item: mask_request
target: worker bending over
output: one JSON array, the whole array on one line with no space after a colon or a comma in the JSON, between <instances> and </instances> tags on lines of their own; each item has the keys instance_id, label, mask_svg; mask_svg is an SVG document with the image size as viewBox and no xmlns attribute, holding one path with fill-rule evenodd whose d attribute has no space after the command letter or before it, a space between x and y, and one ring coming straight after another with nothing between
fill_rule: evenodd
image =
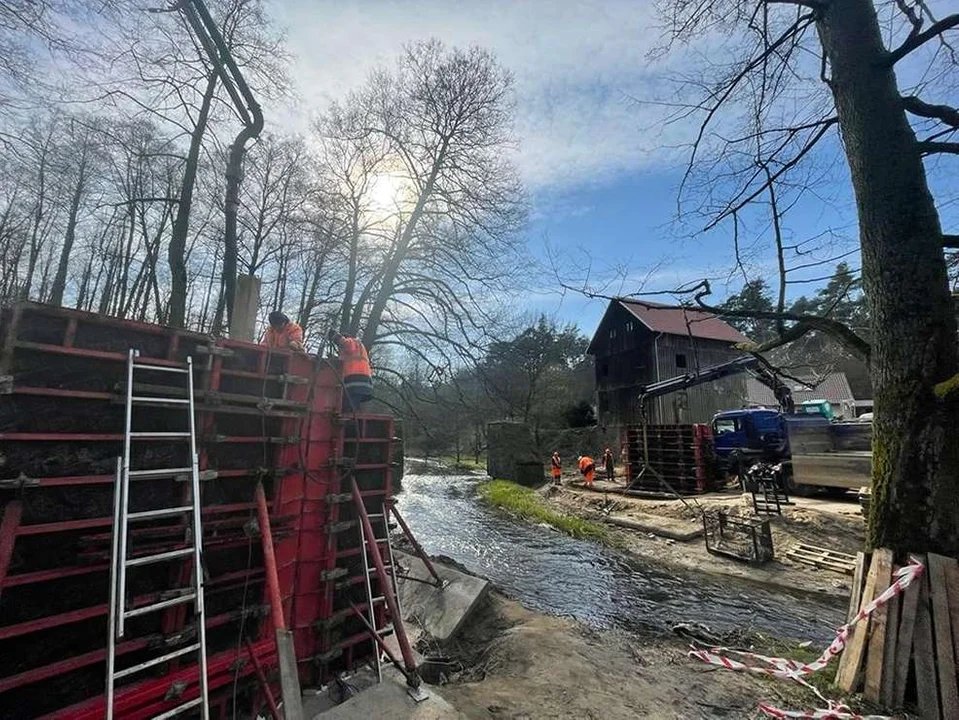
<instances>
[{"instance_id":1,"label":"worker bending over","mask_svg":"<svg viewBox=\"0 0 959 720\"><path fill-rule=\"evenodd\" d=\"M362 404L372 398L373 390L371 367L367 350L361 341L353 337L344 336L331 329L329 339L337 345L338 351L342 366L342 380L348 403L343 406L347 410L358 410Z\"/></svg>"},{"instance_id":2,"label":"worker bending over","mask_svg":"<svg viewBox=\"0 0 959 720\"><path fill-rule=\"evenodd\" d=\"M588 487L593 487L595 470L595 464L592 458L588 456L580 456L578 459L579 472L583 475L585 484Z\"/></svg>"},{"instance_id":3,"label":"worker bending over","mask_svg":"<svg viewBox=\"0 0 959 720\"><path fill-rule=\"evenodd\" d=\"M614 480L615 474L615 463L612 451L607 447L604 452L603 461L606 474L606 479L611 482Z\"/></svg>"},{"instance_id":4,"label":"worker bending over","mask_svg":"<svg viewBox=\"0 0 959 720\"><path fill-rule=\"evenodd\" d=\"M561 473L562 471L561 460L558 452L554 451L551 458L551 474L553 483L559 485L561 481Z\"/></svg>"},{"instance_id":5,"label":"worker bending over","mask_svg":"<svg viewBox=\"0 0 959 720\"><path fill-rule=\"evenodd\" d=\"M269 314L269 325L260 343L272 349L288 349L298 351L303 351L303 331L299 324L290 320L285 314L279 311L274 311Z\"/></svg>"}]
</instances>

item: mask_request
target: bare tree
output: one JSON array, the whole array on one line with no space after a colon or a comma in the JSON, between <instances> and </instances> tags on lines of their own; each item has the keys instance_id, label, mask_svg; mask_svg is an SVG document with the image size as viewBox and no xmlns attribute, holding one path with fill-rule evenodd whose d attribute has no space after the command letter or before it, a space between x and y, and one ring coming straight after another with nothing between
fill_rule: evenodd
<instances>
[{"instance_id":1,"label":"bare tree","mask_svg":"<svg viewBox=\"0 0 959 720\"><path fill-rule=\"evenodd\" d=\"M353 286L361 280L350 268L340 325L361 336L365 344L419 345L414 350L426 355L445 346L461 351L484 338L484 289L499 288L517 253L516 231L524 216L524 194L505 152L511 147L511 78L484 49L448 50L436 41L409 46L394 71L381 70L373 74L366 86L332 109L323 130L335 133L335 139L362 150L357 160L344 165L369 178L364 182L358 177L347 195L347 233L351 256L355 255L358 198L366 193L366 203L382 193L377 186L388 186L387 201L380 200L379 216L367 262L366 284L353 295Z\"/></svg>"},{"instance_id":2,"label":"bare tree","mask_svg":"<svg viewBox=\"0 0 959 720\"><path fill-rule=\"evenodd\" d=\"M943 252L946 241L922 161L938 154L958 154L959 147L948 139L959 127L957 110L938 103L936 78L948 78L956 69L948 34L959 26L959 14L936 19L925 2L876 3L872 0L729 0L707 3L690 0L664 0L661 4L671 44L690 42L695 35L721 35L741 42L736 64L728 64L732 42L725 44L723 67L713 65L705 96L682 109L681 115L698 115L700 124L691 156L687 182L703 171L716 181L711 186L709 227L726 219L735 225L755 200L767 201L777 187L795 185L804 162L814 161L823 144L838 128L858 209L863 284L872 325L871 344L837 320L790 314L777 307L768 317L783 321L780 341L793 340L812 330L829 333L870 360L874 392L873 497L868 536L869 545L954 554L959 550L959 518L953 510L959 500L959 445L950 436L959 419L957 326ZM896 64L922 61L933 69L925 79L906 92L899 90ZM732 135L727 118L744 99L753 105L752 122L743 133ZM710 289L707 284L696 291L702 305ZM736 152L748 142L750 153ZM716 157L727 166L718 171ZM714 204L718 192L726 199Z\"/></svg>"}]
</instances>

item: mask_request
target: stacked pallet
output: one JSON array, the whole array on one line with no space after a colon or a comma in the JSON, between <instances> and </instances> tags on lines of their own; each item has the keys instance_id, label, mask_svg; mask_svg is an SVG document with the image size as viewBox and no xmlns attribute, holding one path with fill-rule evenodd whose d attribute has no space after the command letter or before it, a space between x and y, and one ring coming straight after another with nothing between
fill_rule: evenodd
<instances>
[{"instance_id":1,"label":"stacked pallet","mask_svg":"<svg viewBox=\"0 0 959 720\"><path fill-rule=\"evenodd\" d=\"M890 602L877 608L869 618L855 625L842 655L835 684L848 692L862 691L866 699L893 708L914 704L923 718L949 720L959 717L959 684L957 680L957 659L959 655L959 565L955 559L931 554L918 558L926 570ZM857 559L850 604L850 618L882 594L895 580L896 567L890 550L878 549L870 557L860 553Z\"/></svg>"},{"instance_id":2,"label":"stacked pallet","mask_svg":"<svg viewBox=\"0 0 959 720\"><path fill-rule=\"evenodd\" d=\"M646 425L646 441L644 450L643 427L638 425L625 428L625 439L627 451L627 478L632 490L652 492L677 492L681 494L697 494L719 489L720 479L713 443L711 427L704 424L686 425Z\"/></svg>"}]
</instances>

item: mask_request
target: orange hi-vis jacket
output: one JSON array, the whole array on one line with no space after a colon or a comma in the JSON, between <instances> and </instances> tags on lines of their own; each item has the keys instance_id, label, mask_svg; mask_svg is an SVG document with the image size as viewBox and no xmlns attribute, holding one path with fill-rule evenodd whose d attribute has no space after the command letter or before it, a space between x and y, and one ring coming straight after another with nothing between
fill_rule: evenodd
<instances>
[{"instance_id":1,"label":"orange hi-vis jacket","mask_svg":"<svg viewBox=\"0 0 959 720\"><path fill-rule=\"evenodd\" d=\"M558 455L554 453L551 458L551 473L554 478L561 476L561 463L560 459Z\"/></svg>"},{"instance_id":2,"label":"orange hi-vis jacket","mask_svg":"<svg viewBox=\"0 0 959 720\"><path fill-rule=\"evenodd\" d=\"M372 373L368 353L362 342L352 337L343 337L338 340L339 355L342 365L342 372L344 388L349 392L357 393L368 397L372 396Z\"/></svg>"},{"instance_id":3,"label":"orange hi-vis jacket","mask_svg":"<svg viewBox=\"0 0 959 720\"><path fill-rule=\"evenodd\" d=\"M592 458L588 456L582 456L579 461L579 469L581 473L589 479L595 468L595 464Z\"/></svg>"},{"instance_id":4,"label":"orange hi-vis jacket","mask_svg":"<svg viewBox=\"0 0 959 720\"><path fill-rule=\"evenodd\" d=\"M271 348L280 349L287 349L302 350L304 336L302 328L295 322L289 320L281 329L277 330L271 326L268 327L261 341L261 344Z\"/></svg>"}]
</instances>

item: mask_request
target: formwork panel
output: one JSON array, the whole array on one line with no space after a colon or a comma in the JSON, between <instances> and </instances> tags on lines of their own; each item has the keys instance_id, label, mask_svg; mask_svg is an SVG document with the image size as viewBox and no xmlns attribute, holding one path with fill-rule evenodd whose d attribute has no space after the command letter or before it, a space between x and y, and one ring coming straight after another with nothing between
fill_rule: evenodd
<instances>
[{"instance_id":1,"label":"formwork panel","mask_svg":"<svg viewBox=\"0 0 959 720\"><path fill-rule=\"evenodd\" d=\"M232 707L234 687L244 712L252 713L263 702L241 639L247 637L274 684L276 662L254 501L255 486L262 481L268 499L285 615L294 633L302 684L310 686L370 659L373 649L358 618L343 616L342 609L365 600L365 587L356 582L358 531L352 505L344 500L356 480L371 512L380 511L390 488L391 417L343 415L340 376L335 362L148 324L29 303L0 310L0 377L0 443L0 659L0 708L18 708L26 716L99 718L103 716L107 603L115 458L121 453L127 352L138 348L143 362L176 366L192 355L197 402L197 437L201 474L212 708L224 713ZM196 665L173 663L120 686L117 695L118 718L148 717L197 695ZM185 628L185 607L138 619L118 647L118 668L152 656ZM189 580L189 563L171 562L129 577L133 605L155 602L158 593ZM156 552L181 546L184 528L180 520L150 521L130 532L132 553ZM170 479L138 482L130 497L133 510L180 504L186 496L187 482ZM187 466L183 446L153 442L134 455L134 467ZM183 421L182 409L158 407L136 413L137 429L175 431ZM138 375L136 390L176 397L186 392L181 376L157 372ZM170 687L185 682L181 697L166 698Z\"/></svg>"}]
</instances>

